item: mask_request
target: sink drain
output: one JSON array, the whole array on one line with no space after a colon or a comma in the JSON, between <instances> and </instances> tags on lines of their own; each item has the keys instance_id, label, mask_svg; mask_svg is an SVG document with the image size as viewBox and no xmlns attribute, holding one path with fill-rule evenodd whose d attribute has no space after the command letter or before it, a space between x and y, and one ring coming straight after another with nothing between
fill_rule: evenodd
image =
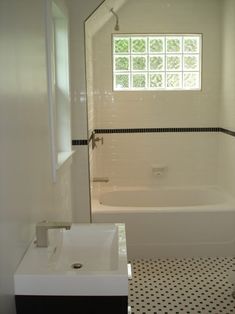
<instances>
[{"instance_id":1,"label":"sink drain","mask_svg":"<svg viewBox=\"0 0 235 314\"><path fill-rule=\"evenodd\" d=\"M74 269L80 269L84 266L80 263L75 263L70 266Z\"/></svg>"}]
</instances>

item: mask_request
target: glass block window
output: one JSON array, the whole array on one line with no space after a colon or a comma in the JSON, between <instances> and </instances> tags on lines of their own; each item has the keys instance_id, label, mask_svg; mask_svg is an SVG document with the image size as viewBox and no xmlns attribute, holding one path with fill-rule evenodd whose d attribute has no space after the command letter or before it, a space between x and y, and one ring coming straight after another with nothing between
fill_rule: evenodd
<instances>
[{"instance_id":1,"label":"glass block window","mask_svg":"<svg viewBox=\"0 0 235 314\"><path fill-rule=\"evenodd\" d=\"M197 34L184 35L174 34L166 35L157 34L153 35L113 35L113 89L117 91L134 90L201 90L201 35Z\"/></svg>"}]
</instances>

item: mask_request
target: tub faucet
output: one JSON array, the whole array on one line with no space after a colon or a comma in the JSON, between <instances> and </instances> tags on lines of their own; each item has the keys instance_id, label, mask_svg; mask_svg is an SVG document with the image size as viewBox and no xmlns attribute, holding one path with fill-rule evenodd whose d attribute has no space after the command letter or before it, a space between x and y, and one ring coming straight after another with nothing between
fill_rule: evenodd
<instances>
[{"instance_id":1,"label":"tub faucet","mask_svg":"<svg viewBox=\"0 0 235 314\"><path fill-rule=\"evenodd\" d=\"M92 144L92 148L93 150L96 146L97 148L96 142L102 141L101 142L102 146L104 142L104 138L102 137L96 137L95 132L93 131L91 136Z\"/></svg>"},{"instance_id":2,"label":"tub faucet","mask_svg":"<svg viewBox=\"0 0 235 314\"><path fill-rule=\"evenodd\" d=\"M48 229L64 229L69 230L71 227L71 223L69 222L53 222L43 221L36 224L36 243L37 247L48 247Z\"/></svg>"},{"instance_id":3,"label":"tub faucet","mask_svg":"<svg viewBox=\"0 0 235 314\"><path fill-rule=\"evenodd\" d=\"M94 177L92 181L95 182L105 182L105 183L109 182L109 178L107 177Z\"/></svg>"}]
</instances>

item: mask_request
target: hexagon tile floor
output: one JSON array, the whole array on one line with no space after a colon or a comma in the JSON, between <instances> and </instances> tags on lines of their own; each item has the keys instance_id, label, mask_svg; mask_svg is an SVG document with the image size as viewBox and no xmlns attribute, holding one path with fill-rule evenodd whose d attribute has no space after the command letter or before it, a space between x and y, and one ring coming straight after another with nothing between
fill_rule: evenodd
<instances>
[{"instance_id":1,"label":"hexagon tile floor","mask_svg":"<svg viewBox=\"0 0 235 314\"><path fill-rule=\"evenodd\" d=\"M173 258L150 260L152 259L131 260L133 279L129 281L129 305L131 306L132 314L208 314L228 314L235 313L235 300L231 295L233 287L228 280L229 272L235 270L235 258L220 257L218 258L185 258L181 259L177 258Z\"/></svg>"}]
</instances>

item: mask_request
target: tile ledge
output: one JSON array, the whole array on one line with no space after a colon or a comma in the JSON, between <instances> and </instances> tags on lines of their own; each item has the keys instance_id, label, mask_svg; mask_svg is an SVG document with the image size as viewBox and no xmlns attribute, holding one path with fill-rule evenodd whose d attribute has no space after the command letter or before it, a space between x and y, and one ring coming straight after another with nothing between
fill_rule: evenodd
<instances>
[{"instance_id":1,"label":"tile ledge","mask_svg":"<svg viewBox=\"0 0 235 314\"><path fill-rule=\"evenodd\" d=\"M75 152L76 151L71 151L69 152L62 152L58 153L58 160L56 168L57 171L61 169L63 167L68 164L69 165L70 165L72 161L72 157Z\"/></svg>"}]
</instances>

